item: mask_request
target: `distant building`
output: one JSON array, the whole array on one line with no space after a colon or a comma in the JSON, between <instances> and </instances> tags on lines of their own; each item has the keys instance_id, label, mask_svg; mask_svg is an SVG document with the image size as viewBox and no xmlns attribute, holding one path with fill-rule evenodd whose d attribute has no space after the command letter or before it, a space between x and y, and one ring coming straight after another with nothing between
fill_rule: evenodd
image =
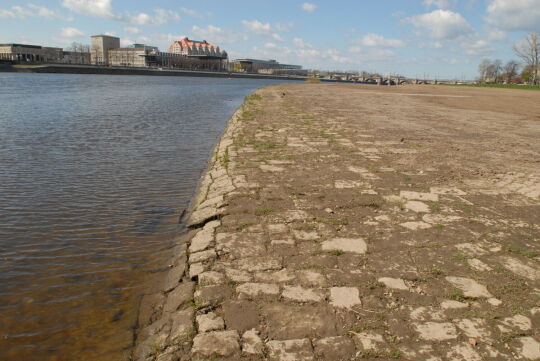
<instances>
[{"instance_id":1,"label":"distant building","mask_svg":"<svg viewBox=\"0 0 540 361\"><path fill-rule=\"evenodd\" d=\"M144 50L159 52L159 51L158 47L145 45L146 44L140 44L136 43L134 44L129 45L125 48L145 49Z\"/></svg>"},{"instance_id":2,"label":"distant building","mask_svg":"<svg viewBox=\"0 0 540 361\"><path fill-rule=\"evenodd\" d=\"M95 65L109 65L109 51L112 49L120 49L120 39L117 37L105 35L97 35L91 37L91 47L90 51L91 57L91 63Z\"/></svg>"},{"instance_id":3,"label":"distant building","mask_svg":"<svg viewBox=\"0 0 540 361\"><path fill-rule=\"evenodd\" d=\"M224 66L224 62L229 58L226 52L220 50L219 46L212 45L205 40L201 41L190 40L187 36L186 38L173 42L169 48L169 53L176 54L180 54L186 57L195 60L199 60L196 62L189 62L195 66L195 69L208 70L223 70Z\"/></svg>"},{"instance_id":4,"label":"distant building","mask_svg":"<svg viewBox=\"0 0 540 361\"><path fill-rule=\"evenodd\" d=\"M152 46L148 46L144 44L132 44L124 48L110 49L108 53L108 64L111 66L136 67L145 67L149 66L147 59L148 55L152 53L158 53L159 51L158 47Z\"/></svg>"},{"instance_id":5,"label":"distant building","mask_svg":"<svg viewBox=\"0 0 540 361\"><path fill-rule=\"evenodd\" d=\"M61 61L59 62L66 64L72 64L87 65L91 64L91 54L87 52L71 51L62 51L63 55Z\"/></svg>"},{"instance_id":6,"label":"distant building","mask_svg":"<svg viewBox=\"0 0 540 361\"><path fill-rule=\"evenodd\" d=\"M18 62L39 63L57 63L62 61L63 57L63 51L61 48L45 47L35 45L19 44L9 43L11 44L0 44L0 59L10 60Z\"/></svg>"},{"instance_id":7,"label":"distant building","mask_svg":"<svg viewBox=\"0 0 540 361\"><path fill-rule=\"evenodd\" d=\"M274 60L246 59L237 59L232 62L232 66L237 70L249 73L256 73L278 75L294 75L307 76L307 70L302 69L301 65L282 64Z\"/></svg>"}]
</instances>

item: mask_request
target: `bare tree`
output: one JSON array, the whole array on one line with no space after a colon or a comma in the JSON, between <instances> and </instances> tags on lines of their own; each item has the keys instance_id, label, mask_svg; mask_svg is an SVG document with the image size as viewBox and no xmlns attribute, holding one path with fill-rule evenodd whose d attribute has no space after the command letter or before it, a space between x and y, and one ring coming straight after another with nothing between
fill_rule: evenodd
<instances>
[{"instance_id":1,"label":"bare tree","mask_svg":"<svg viewBox=\"0 0 540 361\"><path fill-rule=\"evenodd\" d=\"M528 66L532 68L532 77L531 81L533 85L537 85L539 80L538 77L538 71L540 59L540 39L539 35L535 33L530 33L532 34L527 35L524 41L520 43L513 46L514 53L524 61Z\"/></svg>"},{"instance_id":2,"label":"bare tree","mask_svg":"<svg viewBox=\"0 0 540 361\"><path fill-rule=\"evenodd\" d=\"M490 69L491 73L492 74L490 74L496 84L498 82L502 69L503 64L501 60L499 59L495 59L497 60L494 60Z\"/></svg>"},{"instance_id":3,"label":"bare tree","mask_svg":"<svg viewBox=\"0 0 540 361\"><path fill-rule=\"evenodd\" d=\"M507 83L511 83L518 73L519 68L519 64L515 61L514 60L510 60L505 64L503 68L504 74L505 79Z\"/></svg>"},{"instance_id":4,"label":"bare tree","mask_svg":"<svg viewBox=\"0 0 540 361\"><path fill-rule=\"evenodd\" d=\"M492 63L489 59L485 59L479 64L478 69L479 75L479 80L482 82L486 82L486 81L490 76L490 72L492 67Z\"/></svg>"}]
</instances>

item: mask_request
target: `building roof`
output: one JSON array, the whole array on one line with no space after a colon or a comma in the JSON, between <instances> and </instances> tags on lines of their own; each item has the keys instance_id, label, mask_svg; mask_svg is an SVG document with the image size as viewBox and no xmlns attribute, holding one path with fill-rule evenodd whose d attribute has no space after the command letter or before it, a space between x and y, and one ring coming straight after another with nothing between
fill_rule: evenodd
<instances>
[{"instance_id":1,"label":"building roof","mask_svg":"<svg viewBox=\"0 0 540 361\"><path fill-rule=\"evenodd\" d=\"M119 39L119 37L108 35L95 35L91 36L91 38L98 37L105 37Z\"/></svg>"},{"instance_id":2,"label":"building roof","mask_svg":"<svg viewBox=\"0 0 540 361\"><path fill-rule=\"evenodd\" d=\"M37 49L41 49L42 47L43 46L34 45L22 44L12 43L8 43L6 44L0 44L0 46L5 46L22 47L33 48Z\"/></svg>"},{"instance_id":3,"label":"building roof","mask_svg":"<svg viewBox=\"0 0 540 361\"><path fill-rule=\"evenodd\" d=\"M194 45L215 49L219 47L209 43L205 40L202 41L192 40L187 37L183 39L175 42L179 43L183 47L188 46L186 47L191 47Z\"/></svg>"}]
</instances>

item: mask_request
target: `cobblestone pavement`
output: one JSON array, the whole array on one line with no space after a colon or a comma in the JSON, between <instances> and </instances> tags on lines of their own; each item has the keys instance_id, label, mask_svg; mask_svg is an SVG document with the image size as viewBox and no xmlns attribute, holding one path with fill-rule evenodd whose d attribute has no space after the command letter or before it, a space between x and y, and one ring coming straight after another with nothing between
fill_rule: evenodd
<instances>
[{"instance_id":1,"label":"cobblestone pavement","mask_svg":"<svg viewBox=\"0 0 540 361\"><path fill-rule=\"evenodd\" d=\"M230 121L200 187L189 222L192 231L178 246L162 291L144 298L134 360L268 360L275 361L403 359L408 360L540 360L540 119L519 111L490 111L490 102L513 102L521 96L512 91L513 98L500 101L502 93L432 87L407 87L391 88L309 84L266 87L250 97ZM527 92L522 97L540 102L540 95Z\"/></svg>"}]
</instances>

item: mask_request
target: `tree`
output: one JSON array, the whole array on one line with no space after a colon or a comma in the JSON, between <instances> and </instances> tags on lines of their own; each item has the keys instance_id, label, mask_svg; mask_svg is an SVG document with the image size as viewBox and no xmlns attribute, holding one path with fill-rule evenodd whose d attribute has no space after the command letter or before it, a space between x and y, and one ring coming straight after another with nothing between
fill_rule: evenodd
<instances>
[{"instance_id":1,"label":"tree","mask_svg":"<svg viewBox=\"0 0 540 361\"><path fill-rule=\"evenodd\" d=\"M539 81L538 76L539 65L540 59L540 37L535 33L530 33L521 43L513 45L513 50L515 54L523 60L528 67L531 67L532 74L531 75L531 81L533 85L537 85Z\"/></svg>"},{"instance_id":2,"label":"tree","mask_svg":"<svg viewBox=\"0 0 540 361\"><path fill-rule=\"evenodd\" d=\"M485 59L479 64L478 69L479 75L479 80L482 82L486 82L486 81L490 76L490 72L492 67L492 63L489 59Z\"/></svg>"},{"instance_id":3,"label":"tree","mask_svg":"<svg viewBox=\"0 0 540 361\"><path fill-rule=\"evenodd\" d=\"M515 61L514 60L510 60L505 64L503 68L504 74L505 79L507 83L511 83L518 73L519 68L519 64Z\"/></svg>"}]
</instances>

